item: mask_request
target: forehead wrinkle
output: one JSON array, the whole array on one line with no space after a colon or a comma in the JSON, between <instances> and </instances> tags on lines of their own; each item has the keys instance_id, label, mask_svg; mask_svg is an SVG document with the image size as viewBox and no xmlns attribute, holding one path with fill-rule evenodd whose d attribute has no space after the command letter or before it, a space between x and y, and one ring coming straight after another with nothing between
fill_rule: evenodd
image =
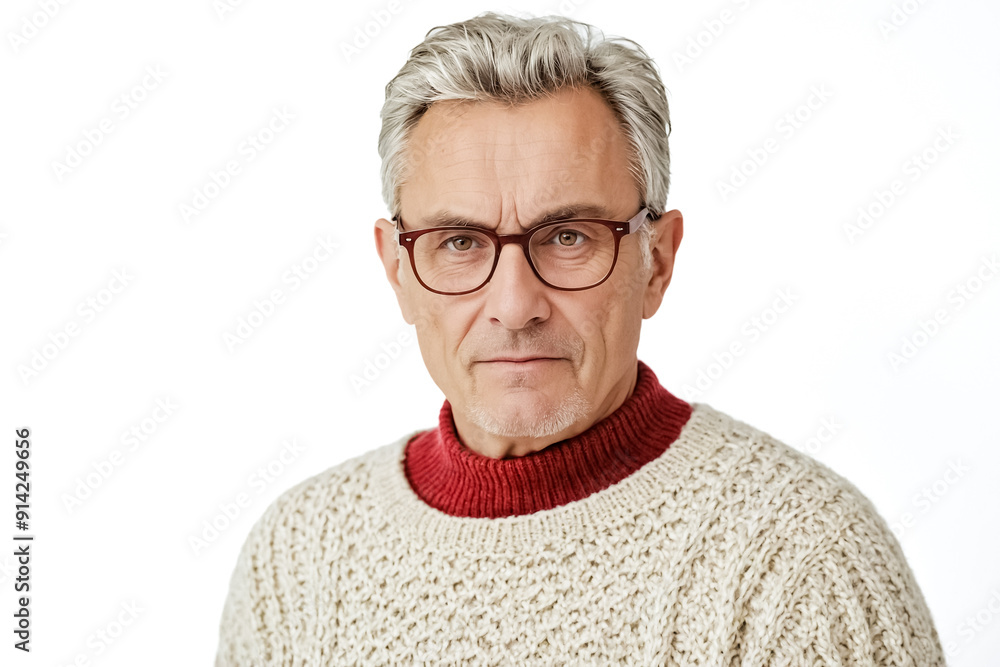
<instances>
[{"instance_id":1,"label":"forehead wrinkle","mask_svg":"<svg viewBox=\"0 0 1000 667\"><path fill-rule=\"evenodd\" d=\"M503 179L492 180L490 174L476 174L460 173L439 175L435 195L439 197L458 192L494 195L499 194L502 199L505 193L512 197L507 208L512 208L516 201L526 205L530 208L539 208L547 205L549 200L573 186L581 187L593 190L594 185L589 174L581 174L566 170L561 166L556 165L549 168L534 170L524 178L510 184ZM540 206L531 206L531 201L540 201ZM546 181L539 186L539 179ZM540 187L539 191L532 190Z\"/></svg>"},{"instance_id":2,"label":"forehead wrinkle","mask_svg":"<svg viewBox=\"0 0 1000 667\"><path fill-rule=\"evenodd\" d=\"M551 150L543 150L533 155L504 157L493 155L488 156L478 155L464 156L460 154L454 154L437 169L435 175L442 184L467 182L490 183L495 179L500 182L512 179L519 180L551 176L558 177L559 184L576 183L586 183L590 174L580 174L571 160L561 161L541 160L537 158L549 156L560 157L566 152L555 148ZM516 171L503 170L502 174L495 166L523 166L526 160L530 162L529 168ZM468 169L469 166L482 168L482 173L475 173L476 169ZM461 152L468 152L473 148L465 147Z\"/></svg>"},{"instance_id":3,"label":"forehead wrinkle","mask_svg":"<svg viewBox=\"0 0 1000 667\"><path fill-rule=\"evenodd\" d=\"M510 156L488 155L490 156L474 155L466 157L459 154L452 155L450 160L444 161L439 172L469 165L482 165L487 168L491 165L519 165L529 161L533 173L563 173L575 171L581 164L579 151L569 153L559 147L554 147L549 150L541 150L531 154ZM532 176L525 170L513 174L517 176ZM545 157L556 157L556 161L538 159ZM493 168L493 175L499 176Z\"/></svg>"}]
</instances>

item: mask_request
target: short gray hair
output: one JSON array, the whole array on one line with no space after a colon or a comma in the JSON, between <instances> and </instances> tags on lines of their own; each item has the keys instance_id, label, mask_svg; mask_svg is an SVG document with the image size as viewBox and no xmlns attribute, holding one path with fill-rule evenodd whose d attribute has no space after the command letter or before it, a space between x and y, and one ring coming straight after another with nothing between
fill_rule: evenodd
<instances>
[{"instance_id":1,"label":"short gray hair","mask_svg":"<svg viewBox=\"0 0 1000 667\"><path fill-rule=\"evenodd\" d=\"M378 145L383 198L393 217L400 214L399 188L406 177L406 148L411 131L433 102L448 100L494 101L515 104L536 100L564 88L589 86L602 95L619 121L631 149L628 166L645 205L656 218L665 211L669 182L669 111L664 87L653 61L639 44L624 38L606 38L596 27L563 17L521 18L489 12L465 21L431 29L421 44L414 48L401 70L387 85ZM652 227L644 224L640 231L644 270L651 266Z\"/></svg>"}]
</instances>

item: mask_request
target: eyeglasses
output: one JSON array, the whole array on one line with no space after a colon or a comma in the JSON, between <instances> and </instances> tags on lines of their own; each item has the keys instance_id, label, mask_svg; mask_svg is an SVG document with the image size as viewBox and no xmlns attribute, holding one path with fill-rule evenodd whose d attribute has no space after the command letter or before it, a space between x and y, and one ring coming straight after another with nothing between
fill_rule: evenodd
<instances>
[{"instance_id":1,"label":"eyeglasses","mask_svg":"<svg viewBox=\"0 0 1000 667\"><path fill-rule=\"evenodd\" d=\"M420 284L429 291L445 295L461 295L476 291L489 282L496 268L503 245L511 243L520 245L533 272L542 283L555 289L573 291L589 289L600 285L611 275L617 260L621 238L638 230L652 215L645 206L637 215L625 222L591 219L568 219L541 224L522 234L499 235L490 230L466 226L449 226L406 231L401 229L403 222L399 216L395 216L397 243L407 250L414 274Z\"/></svg>"}]
</instances>

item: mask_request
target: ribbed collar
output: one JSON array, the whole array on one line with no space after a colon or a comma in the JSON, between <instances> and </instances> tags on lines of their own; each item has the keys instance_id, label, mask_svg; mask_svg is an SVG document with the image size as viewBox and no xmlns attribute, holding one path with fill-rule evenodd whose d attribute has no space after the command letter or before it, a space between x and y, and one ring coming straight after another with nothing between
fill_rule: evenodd
<instances>
[{"instance_id":1,"label":"ribbed collar","mask_svg":"<svg viewBox=\"0 0 1000 667\"><path fill-rule=\"evenodd\" d=\"M521 457L497 459L482 455L466 447L456 433L450 404L446 399L439 414L439 427L417 435L406 444L404 466L407 479L414 492L427 504L450 515L464 517L495 518L530 514L579 500L617 483L662 454L677 438L692 413L692 406L667 391L647 365L639 360L636 388L618 410L580 434Z\"/></svg>"}]
</instances>

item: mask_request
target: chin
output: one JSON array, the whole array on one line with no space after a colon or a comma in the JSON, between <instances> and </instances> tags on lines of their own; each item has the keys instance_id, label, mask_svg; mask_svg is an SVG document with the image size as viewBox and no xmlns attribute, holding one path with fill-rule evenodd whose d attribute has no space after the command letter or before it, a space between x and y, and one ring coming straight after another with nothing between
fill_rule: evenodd
<instances>
[{"instance_id":1,"label":"chin","mask_svg":"<svg viewBox=\"0 0 1000 667\"><path fill-rule=\"evenodd\" d=\"M522 438L544 438L558 433L588 417L591 406L577 386L573 391L557 400L541 399L536 391L506 392L500 399L490 400L478 396L470 402L468 409L468 419L480 429L499 437Z\"/></svg>"}]
</instances>

